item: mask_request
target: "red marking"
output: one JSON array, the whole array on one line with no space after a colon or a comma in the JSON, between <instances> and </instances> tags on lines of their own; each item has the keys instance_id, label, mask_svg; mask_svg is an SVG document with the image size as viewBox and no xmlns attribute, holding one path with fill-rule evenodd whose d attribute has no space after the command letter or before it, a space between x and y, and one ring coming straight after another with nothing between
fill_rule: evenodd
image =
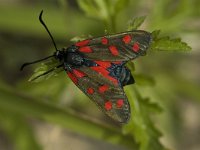
<instances>
[{"instance_id":1,"label":"red marking","mask_svg":"<svg viewBox=\"0 0 200 150\"><path fill-rule=\"evenodd\" d=\"M87 53L91 53L92 51L92 49L88 46L83 46L85 47L80 47L79 50L80 52Z\"/></svg>"},{"instance_id":2,"label":"red marking","mask_svg":"<svg viewBox=\"0 0 200 150\"><path fill-rule=\"evenodd\" d=\"M102 44L107 45L108 43L108 39L105 37L104 36L101 40Z\"/></svg>"},{"instance_id":3,"label":"red marking","mask_svg":"<svg viewBox=\"0 0 200 150\"><path fill-rule=\"evenodd\" d=\"M138 52L139 50L139 44L138 43L134 43L133 48L132 46L133 51Z\"/></svg>"},{"instance_id":4,"label":"red marking","mask_svg":"<svg viewBox=\"0 0 200 150\"><path fill-rule=\"evenodd\" d=\"M110 76L107 76L108 79L112 81L115 85L118 85L118 80Z\"/></svg>"},{"instance_id":5,"label":"red marking","mask_svg":"<svg viewBox=\"0 0 200 150\"><path fill-rule=\"evenodd\" d=\"M119 53L116 47L112 45L112 46L109 47L110 52L115 56L117 56Z\"/></svg>"},{"instance_id":6,"label":"red marking","mask_svg":"<svg viewBox=\"0 0 200 150\"><path fill-rule=\"evenodd\" d=\"M104 106L107 111L111 110L112 108L112 102L111 101L107 101L107 103L106 101Z\"/></svg>"},{"instance_id":7,"label":"red marking","mask_svg":"<svg viewBox=\"0 0 200 150\"><path fill-rule=\"evenodd\" d=\"M124 103L123 99L118 99L116 105L117 103L117 107L120 108L122 107Z\"/></svg>"},{"instance_id":8,"label":"red marking","mask_svg":"<svg viewBox=\"0 0 200 150\"><path fill-rule=\"evenodd\" d=\"M81 47L81 46L85 46L91 41L89 40L85 40L78 42L74 45Z\"/></svg>"},{"instance_id":9,"label":"red marking","mask_svg":"<svg viewBox=\"0 0 200 150\"><path fill-rule=\"evenodd\" d=\"M105 61L96 61L94 62L101 66L105 68L107 68L111 66L111 62Z\"/></svg>"},{"instance_id":10,"label":"red marking","mask_svg":"<svg viewBox=\"0 0 200 150\"><path fill-rule=\"evenodd\" d=\"M94 66L96 67L92 67L90 68L96 71L106 77L109 73L109 71L108 71L104 68L100 66Z\"/></svg>"},{"instance_id":11,"label":"red marking","mask_svg":"<svg viewBox=\"0 0 200 150\"><path fill-rule=\"evenodd\" d=\"M87 89L87 93L89 94L93 94L94 93L94 89L90 87L90 88Z\"/></svg>"},{"instance_id":12,"label":"red marking","mask_svg":"<svg viewBox=\"0 0 200 150\"><path fill-rule=\"evenodd\" d=\"M103 93L108 90L109 86L107 85L103 85L101 86L100 86L98 90L99 90L99 93Z\"/></svg>"},{"instance_id":13,"label":"red marking","mask_svg":"<svg viewBox=\"0 0 200 150\"><path fill-rule=\"evenodd\" d=\"M74 76L75 75L77 76L75 77L81 78L87 75L83 72L79 70L73 69Z\"/></svg>"},{"instance_id":14,"label":"red marking","mask_svg":"<svg viewBox=\"0 0 200 150\"><path fill-rule=\"evenodd\" d=\"M76 84L78 83L78 81L75 75L70 72L67 72L68 75L71 80Z\"/></svg>"},{"instance_id":15,"label":"red marking","mask_svg":"<svg viewBox=\"0 0 200 150\"><path fill-rule=\"evenodd\" d=\"M129 35L125 35L122 40L124 40L122 41L126 44L130 43L131 39L131 36Z\"/></svg>"},{"instance_id":16,"label":"red marking","mask_svg":"<svg viewBox=\"0 0 200 150\"><path fill-rule=\"evenodd\" d=\"M123 62L119 61L115 61L117 62L111 62L114 64L121 64Z\"/></svg>"},{"instance_id":17,"label":"red marking","mask_svg":"<svg viewBox=\"0 0 200 150\"><path fill-rule=\"evenodd\" d=\"M118 80L114 78L109 75L109 71L108 71L104 68L101 66L96 66L94 67L90 67L91 69L99 73L105 77L106 78L113 82L115 85L118 85Z\"/></svg>"}]
</instances>

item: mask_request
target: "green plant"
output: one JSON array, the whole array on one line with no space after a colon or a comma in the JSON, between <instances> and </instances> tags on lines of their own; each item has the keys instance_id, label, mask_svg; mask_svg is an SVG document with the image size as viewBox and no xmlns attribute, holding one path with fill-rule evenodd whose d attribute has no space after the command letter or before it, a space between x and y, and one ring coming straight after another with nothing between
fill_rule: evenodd
<instances>
[{"instance_id":1,"label":"green plant","mask_svg":"<svg viewBox=\"0 0 200 150\"><path fill-rule=\"evenodd\" d=\"M132 86L128 86L126 89L126 93L130 102L132 113L132 117L128 124L122 127L122 133L126 135L131 135L135 141L135 142L140 144L140 150L157 150L166 149L159 141L161 134L155 126L150 116L154 113L160 113L162 109L157 102L151 102L151 99L142 97L139 91L136 87ZM96 0L79 0L78 3L80 7L85 13L89 17L94 18L100 21L104 22L105 26L107 32L116 32L116 21L117 15L121 10L125 9L129 1L120 0L114 1L108 1L104 0L100 1ZM153 41L149 51L190 51L191 47L186 44L187 43L182 42L180 38L172 39L167 36L160 36L160 30L156 30L152 32ZM150 76L142 74L136 74L133 62L127 64L136 78L137 83L142 86L153 86L155 81ZM133 19L128 22L128 31L135 30L144 22L145 18L144 16L142 17L137 17ZM36 69L36 73L30 78L32 79L39 74L44 72L56 66L56 62L53 59L49 61L55 62L55 63L49 65L49 62L42 64L39 69ZM84 37L77 37L72 40L77 41L85 39ZM51 72L46 79L51 76L55 75L55 72Z\"/></svg>"}]
</instances>

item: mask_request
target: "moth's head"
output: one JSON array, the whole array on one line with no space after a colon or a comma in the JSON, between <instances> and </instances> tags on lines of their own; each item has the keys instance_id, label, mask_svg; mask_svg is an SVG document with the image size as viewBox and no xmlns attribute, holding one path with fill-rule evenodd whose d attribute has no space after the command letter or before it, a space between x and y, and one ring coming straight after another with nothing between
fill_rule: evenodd
<instances>
[{"instance_id":1,"label":"moth's head","mask_svg":"<svg viewBox=\"0 0 200 150\"><path fill-rule=\"evenodd\" d=\"M64 60L65 50L65 48L61 49L63 50L58 50L55 52L54 53L55 60L56 59L60 61Z\"/></svg>"}]
</instances>

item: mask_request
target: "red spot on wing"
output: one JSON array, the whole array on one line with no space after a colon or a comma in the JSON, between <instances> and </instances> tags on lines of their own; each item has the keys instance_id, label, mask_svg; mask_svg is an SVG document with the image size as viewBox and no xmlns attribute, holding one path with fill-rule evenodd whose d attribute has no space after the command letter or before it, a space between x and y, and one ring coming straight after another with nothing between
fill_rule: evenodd
<instances>
[{"instance_id":1,"label":"red spot on wing","mask_svg":"<svg viewBox=\"0 0 200 150\"><path fill-rule=\"evenodd\" d=\"M124 40L122 41L126 44L130 43L131 39L131 36L129 35L125 35L122 40Z\"/></svg>"},{"instance_id":2,"label":"red spot on wing","mask_svg":"<svg viewBox=\"0 0 200 150\"><path fill-rule=\"evenodd\" d=\"M79 50L80 52L87 53L91 53L92 51L91 47L87 46L83 46L85 47L80 47Z\"/></svg>"},{"instance_id":3,"label":"red spot on wing","mask_svg":"<svg viewBox=\"0 0 200 150\"><path fill-rule=\"evenodd\" d=\"M108 39L105 37L104 36L101 40L101 41L103 45L107 45L108 43Z\"/></svg>"},{"instance_id":4,"label":"red spot on wing","mask_svg":"<svg viewBox=\"0 0 200 150\"><path fill-rule=\"evenodd\" d=\"M138 52L139 50L139 45L136 41L136 44L135 42L132 48L134 52Z\"/></svg>"},{"instance_id":5,"label":"red spot on wing","mask_svg":"<svg viewBox=\"0 0 200 150\"><path fill-rule=\"evenodd\" d=\"M107 103L106 101L104 106L107 111L111 110L112 108L112 102L111 101L107 101Z\"/></svg>"},{"instance_id":6,"label":"red spot on wing","mask_svg":"<svg viewBox=\"0 0 200 150\"><path fill-rule=\"evenodd\" d=\"M96 66L94 67L89 67L92 69L106 77L109 73L109 71L108 71L104 68L100 66Z\"/></svg>"},{"instance_id":7,"label":"red spot on wing","mask_svg":"<svg viewBox=\"0 0 200 150\"><path fill-rule=\"evenodd\" d=\"M94 62L101 66L105 68L107 68L111 66L111 62L105 61L96 61Z\"/></svg>"},{"instance_id":8,"label":"red spot on wing","mask_svg":"<svg viewBox=\"0 0 200 150\"><path fill-rule=\"evenodd\" d=\"M122 99L118 99L116 104L117 108L121 108L123 106L124 102L124 100Z\"/></svg>"},{"instance_id":9,"label":"red spot on wing","mask_svg":"<svg viewBox=\"0 0 200 150\"><path fill-rule=\"evenodd\" d=\"M98 90L99 90L99 93L103 93L109 89L109 86L107 85L103 85L101 86L100 86Z\"/></svg>"},{"instance_id":10,"label":"red spot on wing","mask_svg":"<svg viewBox=\"0 0 200 150\"><path fill-rule=\"evenodd\" d=\"M90 88L87 89L87 93L89 94L93 94L94 93L94 89L90 87Z\"/></svg>"},{"instance_id":11,"label":"red spot on wing","mask_svg":"<svg viewBox=\"0 0 200 150\"><path fill-rule=\"evenodd\" d=\"M74 45L81 47L81 46L85 46L91 41L89 40L85 40L78 42Z\"/></svg>"},{"instance_id":12,"label":"red spot on wing","mask_svg":"<svg viewBox=\"0 0 200 150\"><path fill-rule=\"evenodd\" d=\"M81 78L87 75L83 72L79 70L75 69L73 69L73 74L77 76L75 77Z\"/></svg>"},{"instance_id":13,"label":"red spot on wing","mask_svg":"<svg viewBox=\"0 0 200 150\"><path fill-rule=\"evenodd\" d=\"M118 80L110 76L107 76L108 79L112 81L115 85L118 85Z\"/></svg>"},{"instance_id":14,"label":"red spot on wing","mask_svg":"<svg viewBox=\"0 0 200 150\"><path fill-rule=\"evenodd\" d=\"M68 75L71 80L76 84L78 83L78 81L76 77L73 73L69 72L67 72Z\"/></svg>"},{"instance_id":15,"label":"red spot on wing","mask_svg":"<svg viewBox=\"0 0 200 150\"><path fill-rule=\"evenodd\" d=\"M114 62L111 63L115 64L121 64L123 62L121 61L118 61Z\"/></svg>"},{"instance_id":16,"label":"red spot on wing","mask_svg":"<svg viewBox=\"0 0 200 150\"><path fill-rule=\"evenodd\" d=\"M116 47L116 46L111 45L110 47L109 45L109 49L112 54L112 55L116 56L120 54L119 53Z\"/></svg>"},{"instance_id":17,"label":"red spot on wing","mask_svg":"<svg viewBox=\"0 0 200 150\"><path fill-rule=\"evenodd\" d=\"M113 77L112 78L109 74L109 71L108 71L104 68L101 66L96 66L94 67L90 67L91 69L99 73L105 77L106 78L113 82L115 85L118 85L118 80Z\"/></svg>"}]
</instances>

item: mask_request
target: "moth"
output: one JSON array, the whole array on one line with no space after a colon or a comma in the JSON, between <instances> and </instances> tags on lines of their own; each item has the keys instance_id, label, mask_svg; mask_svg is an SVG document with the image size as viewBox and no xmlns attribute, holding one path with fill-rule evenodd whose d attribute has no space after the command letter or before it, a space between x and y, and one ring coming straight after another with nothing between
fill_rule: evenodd
<instances>
[{"instance_id":1,"label":"moth","mask_svg":"<svg viewBox=\"0 0 200 150\"><path fill-rule=\"evenodd\" d=\"M126 95L123 88L124 86L129 85L135 83L134 77L132 75L129 69L125 65L127 62L145 54L149 47L151 43L152 39L151 33L141 30L136 30L109 35L93 38L88 39L80 41L66 48L58 50L51 34L42 19L42 15L43 11L41 11L39 18L40 21L46 29L52 40L56 50L53 55L47 57L33 62L26 63L22 65L21 70L26 66L35 63L48 59L51 57L53 57L61 63L54 68L36 77L37 78L41 76L45 75L52 71L61 67L65 70L68 76L79 89L83 92L106 114L111 118L116 121L122 123L127 123L130 117L131 112L129 103Z\"/></svg>"}]
</instances>

